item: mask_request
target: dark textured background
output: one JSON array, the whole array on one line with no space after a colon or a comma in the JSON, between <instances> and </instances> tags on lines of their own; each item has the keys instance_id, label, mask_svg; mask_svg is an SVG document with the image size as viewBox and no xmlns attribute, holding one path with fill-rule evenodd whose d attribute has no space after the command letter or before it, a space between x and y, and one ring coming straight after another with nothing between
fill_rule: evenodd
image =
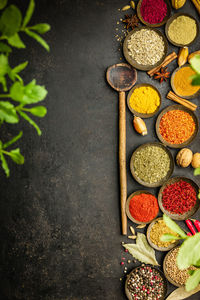
<instances>
[{"instance_id":1,"label":"dark textured background","mask_svg":"<svg viewBox=\"0 0 200 300\"><path fill-rule=\"evenodd\" d=\"M45 103L48 108L48 114L44 120L37 120L44 134L39 138L34 130L22 120L18 126L2 126L2 140L6 140L23 128L24 136L18 143L26 159L25 166L16 166L9 161L12 176L7 180L1 170L0 177L1 182L0 195L0 235L1 239L0 266L0 300L77 300L126 299L124 293L124 283L118 279L123 276L123 269L120 265L121 257L132 258L124 253L120 243L127 240L120 235L120 221L118 171L118 103L117 94L105 83L105 71L107 67L119 61L121 56L115 36L116 23L123 15L118 9L125 5L127 1L113 0L94 1L90 0L41 0L37 2L36 9L32 22L49 22L53 29L46 35L46 39L51 46L50 54L46 53L36 42L22 35L23 40L27 43L27 50L14 51L11 61L13 66L28 59L30 64L23 73L25 84L35 77L40 84L45 84L49 92ZM132 179L129 169L129 160L134 149L142 143L157 140L154 129L156 117L146 121L149 133L146 137L138 136L133 130L131 113L127 110L127 160L128 194L142 187ZM164 97L169 89L169 83L160 84L153 80L154 85L158 87L163 96L162 108L173 103ZM194 178L190 167L185 170L176 168L174 174L186 175L198 182L198 178ZM180 11L190 12L199 19L190 0ZM145 73L138 72L138 82L153 82ZM14 1L25 11L29 1ZM195 151L199 150L199 136L190 148ZM198 50L200 38L189 50ZM168 69L173 70L177 65L173 62ZM200 293L188 299L200 299ZM135 266L132 262L128 267L128 272ZM161 264L164 255L157 256ZM178 50L174 47L170 46L171 50ZM178 152L173 150L174 155Z\"/></svg>"}]
</instances>

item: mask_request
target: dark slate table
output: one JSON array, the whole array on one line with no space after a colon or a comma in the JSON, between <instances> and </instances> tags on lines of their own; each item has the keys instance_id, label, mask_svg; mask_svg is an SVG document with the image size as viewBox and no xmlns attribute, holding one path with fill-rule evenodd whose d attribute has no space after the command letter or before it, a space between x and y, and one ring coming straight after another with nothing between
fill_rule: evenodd
<instances>
[{"instance_id":1,"label":"dark slate table","mask_svg":"<svg viewBox=\"0 0 200 300\"><path fill-rule=\"evenodd\" d=\"M23 140L18 143L27 160L24 166L17 166L9 162L11 169L11 177L7 180L1 170L0 208L1 236L0 269L0 300L79 300L126 299L124 292L124 282L119 280L123 275L123 269L120 265L121 257L131 258L129 254L125 255L120 243L128 240L120 234L119 184L118 179L118 96L105 82L105 71L108 66L120 61L122 55L118 49L118 43L115 38L117 22L124 15L117 10L127 4L126 1L112 0L81 0L39 0L37 4L32 23L39 22L49 22L53 28L46 36L46 40L52 47L49 55L36 42L27 37L22 37L27 44L27 50L15 50L11 60L14 65L29 59L29 66L23 74L26 84L34 77L39 83L46 85L49 93L45 103L49 109L46 118L38 121L43 133L40 139L32 128L22 121L16 126L2 126L2 136L5 140L17 133L22 128L24 132ZM129 168L129 160L134 149L141 144L150 141L158 141L154 129L156 117L146 121L149 134L144 138L134 132L131 113L127 110L127 164L128 194L142 187L132 179ZM162 108L174 103L164 97L169 89L169 83L160 84L152 80L143 72L138 72L138 83L153 83L161 91L163 98ZM199 178L194 178L192 168L182 169L176 167L173 175L186 175L200 184ZM190 13L199 19L193 4L189 0L181 11ZM19 1L14 1L25 11L29 1ZM194 151L199 151L199 136L190 148ZM199 50L199 38L189 51ZM161 264L165 255L157 252L156 256ZM171 72L176 66L176 61L168 67ZM200 299L200 292L189 299ZM132 262L128 267L128 272L135 266ZM178 49L170 45L170 51ZM169 284L169 292L174 288ZM172 150L174 156L178 151ZM194 102L198 104L197 98Z\"/></svg>"}]
</instances>

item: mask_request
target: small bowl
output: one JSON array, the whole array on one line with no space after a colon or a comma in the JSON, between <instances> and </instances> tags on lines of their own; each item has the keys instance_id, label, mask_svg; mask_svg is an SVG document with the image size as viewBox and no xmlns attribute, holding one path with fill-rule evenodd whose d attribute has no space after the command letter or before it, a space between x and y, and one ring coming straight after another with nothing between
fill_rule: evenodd
<instances>
[{"instance_id":1,"label":"small bowl","mask_svg":"<svg viewBox=\"0 0 200 300\"><path fill-rule=\"evenodd\" d=\"M153 243L150 237L151 230L153 226L158 220L162 220L164 218L160 217L152 221L148 227L147 232L147 238L148 242L152 248L153 247L155 250L162 251L168 251L175 247L179 244L179 243L178 239L175 243L171 244L167 247L159 247Z\"/></svg>"},{"instance_id":2,"label":"small bowl","mask_svg":"<svg viewBox=\"0 0 200 300\"><path fill-rule=\"evenodd\" d=\"M172 284L177 287L182 287L185 285L181 285L173 280L168 274L166 268L166 262L168 257L174 249L180 247L178 246L174 248L169 251L166 255L163 262L163 268L164 274L168 281Z\"/></svg>"},{"instance_id":3,"label":"small bowl","mask_svg":"<svg viewBox=\"0 0 200 300\"><path fill-rule=\"evenodd\" d=\"M172 219L180 221L182 220L186 220L196 213L198 209L200 204L200 200L198 198L199 188L197 184L192 180L188 178L184 177L173 177L166 182L164 183L159 192L158 196L158 200L159 206L162 212L168 216ZM162 194L167 185L172 184L176 182L180 182L178 181L182 180L192 185L196 191L196 203L194 207L189 211L181 215L177 214L173 214L164 208L162 202Z\"/></svg>"},{"instance_id":4,"label":"small bowl","mask_svg":"<svg viewBox=\"0 0 200 300\"><path fill-rule=\"evenodd\" d=\"M167 281L164 274L161 270L154 266L150 265L146 265L144 266L149 266L153 269L156 269L159 273L163 280L164 284L164 293L162 297L158 299L163 300L164 300L166 296L167 292ZM127 278L125 284L125 292L128 299L130 300L134 299L132 297L132 295L128 289L127 283L128 285L128 280L131 274L133 273L138 269L142 267L143 266L140 266L135 268L127 275Z\"/></svg>"},{"instance_id":5,"label":"small bowl","mask_svg":"<svg viewBox=\"0 0 200 300\"><path fill-rule=\"evenodd\" d=\"M192 111L185 107L181 105L171 105L167 107L158 115L158 117L156 123L156 133L158 137L158 138L163 144L172 148L183 148L190 144L195 138L197 136L199 124L198 126L198 120L196 116ZM165 113L172 110L179 110L184 111L191 115L195 123L195 130L193 134L188 140L183 143L179 144L172 144L166 141L162 136L159 129L161 119Z\"/></svg>"},{"instance_id":6,"label":"small bowl","mask_svg":"<svg viewBox=\"0 0 200 300\"><path fill-rule=\"evenodd\" d=\"M129 109L134 115L139 117L142 118L149 118L153 116L159 111L161 104L162 100L160 92L157 89L157 88L150 84L138 84L134 86L129 92L127 98L127 104ZM130 98L133 92L136 88L140 88L141 87L150 87L154 89L158 94L160 98L160 104L154 112L149 114L140 113L135 110L132 108L131 107L129 103L130 103Z\"/></svg>"},{"instance_id":7,"label":"small bowl","mask_svg":"<svg viewBox=\"0 0 200 300\"><path fill-rule=\"evenodd\" d=\"M138 17L142 23L146 25L146 26L153 27L151 28L159 27L165 24L170 17L171 15L171 5L169 1L170 0L164 0L165 4L166 2L167 8L167 14L161 23L151 24L149 23L144 20L141 14L141 5L143 1L144 0L140 0L138 3L137 8L137 13Z\"/></svg>"},{"instance_id":8,"label":"small bowl","mask_svg":"<svg viewBox=\"0 0 200 300\"><path fill-rule=\"evenodd\" d=\"M158 66L163 62L167 55L168 51L168 44L167 40L162 32L161 32L157 29L149 27L143 26L141 27L135 28L134 30L130 31L128 35L126 37L123 44L123 51L125 58L128 62L131 65L135 68L139 70L146 71L148 71ZM129 55L128 46L128 40L130 39L131 35L138 31L143 29L147 29L155 31L158 34L162 37L165 45L164 53L163 56L156 64L152 65L145 65L139 64Z\"/></svg>"},{"instance_id":9,"label":"small bowl","mask_svg":"<svg viewBox=\"0 0 200 300\"><path fill-rule=\"evenodd\" d=\"M199 25L197 21L192 15L185 13L176 13L178 14L174 14L167 22L165 28L165 33L170 43L178 47L182 47L191 45L196 40L199 35ZM195 21L196 23L197 31L196 38L195 36L194 40L187 44L179 44L173 41L169 36L168 32L170 24L178 17L180 16L185 16L189 17Z\"/></svg>"},{"instance_id":10,"label":"small bowl","mask_svg":"<svg viewBox=\"0 0 200 300\"><path fill-rule=\"evenodd\" d=\"M179 95L177 96L190 100L188 99L193 99L198 97L200 94L200 87L199 89L195 94L188 96L184 96L178 93L174 84L174 79L176 72L180 70L181 68L186 67L191 65L188 64L186 64L180 67L176 68L172 74L171 79L171 86L175 94Z\"/></svg>"},{"instance_id":11,"label":"small bowl","mask_svg":"<svg viewBox=\"0 0 200 300\"><path fill-rule=\"evenodd\" d=\"M128 198L126 202L126 213L129 219L133 222L137 224L148 224L157 217L158 213L155 217L155 218L147 222L142 222L138 221L132 217L132 216L129 210L129 205L131 200L134 196L142 194L146 194L151 195L155 197L153 194L145 190L140 190L138 191L137 191L131 194ZM158 212L159 214L159 211Z\"/></svg>"},{"instance_id":12,"label":"small bowl","mask_svg":"<svg viewBox=\"0 0 200 300\"><path fill-rule=\"evenodd\" d=\"M133 153L130 162L130 168L133 178L139 183L144 186L149 187L157 187L163 185L165 181L167 181L171 176L173 172L174 168L174 161L171 153L167 147L164 147L166 146L162 144L157 142L149 142L151 143L147 143L143 144L136 149ZM133 162L135 158L136 153L143 148L144 148L150 145L160 147L165 150L165 151L168 155L170 160L170 169L167 174L163 179L158 182L153 183L149 183L145 182L138 177L135 173L134 167L133 166Z\"/></svg>"}]
</instances>

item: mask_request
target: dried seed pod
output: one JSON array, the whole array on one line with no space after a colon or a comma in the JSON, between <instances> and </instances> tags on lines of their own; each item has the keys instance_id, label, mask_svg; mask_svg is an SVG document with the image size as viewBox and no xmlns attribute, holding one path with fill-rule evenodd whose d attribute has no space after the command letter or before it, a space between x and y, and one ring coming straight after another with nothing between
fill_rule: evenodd
<instances>
[{"instance_id":1,"label":"dried seed pod","mask_svg":"<svg viewBox=\"0 0 200 300\"><path fill-rule=\"evenodd\" d=\"M190 60L196 55L200 55L200 50L193 52L188 56L188 61L190 64Z\"/></svg>"},{"instance_id":2,"label":"dried seed pod","mask_svg":"<svg viewBox=\"0 0 200 300\"><path fill-rule=\"evenodd\" d=\"M141 224L136 227L136 228L141 229L146 227L146 224Z\"/></svg>"},{"instance_id":3,"label":"dried seed pod","mask_svg":"<svg viewBox=\"0 0 200 300\"><path fill-rule=\"evenodd\" d=\"M129 239L136 239L138 237L135 235L131 235L133 236L128 236Z\"/></svg>"},{"instance_id":4,"label":"dried seed pod","mask_svg":"<svg viewBox=\"0 0 200 300\"><path fill-rule=\"evenodd\" d=\"M182 7L183 7L184 3L185 5L186 0L171 0L171 1L173 8L178 9Z\"/></svg>"},{"instance_id":5,"label":"dried seed pod","mask_svg":"<svg viewBox=\"0 0 200 300\"><path fill-rule=\"evenodd\" d=\"M134 1L130 1L130 6L133 8L131 9L135 9L135 5Z\"/></svg>"},{"instance_id":6,"label":"dried seed pod","mask_svg":"<svg viewBox=\"0 0 200 300\"><path fill-rule=\"evenodd\" d=\"M147 135L147 128L145 122L139 117L134 116L133 124L136 131L143 136Z\"/></svg>"},{"instance_id":7,"label":"dried seed pod","mask_svg":"<svg viewBox=\"0 0 200 300\"><path fill-rule=\"evenodd\" d=\"M135 235L135 231L133 227L131 225L130 227L130 231L131 231L133 235Z\"/></svg>"},{"instance_id":8,"label":"dried seed pod","mask_svg":"<svg viewBox=\"0 0 200 300\"><path fill-rule=\"evenodd\" d=\"M181 149L178 153L176 157L176 161L179 166L184 167L184 168L189 166L192 161L193 154L191 150L187 148L183 148L185 149Z\"/></svg>"},{"instance_id":9,"label":"dried seed pod","mask_svg":"<svg viewBox=\"0 0 200 300\"><path fill-rule=\"evenodd\" d=\"M179 67L183 66L187 61L187 60L189 53L188 47L184 47L180 49L178 56L178 63Z\"/></svg>"},{"instance_id":10,"label":"dried seed pod","mask_svg":"<svg viewBox=\"0 0 200 300\"><path fill-rule=\"evenodd\" d=\"M130 9L130 5L127 5L125 6L120 10L125 11L129 9Z\"/></svg>"}]
</instances>

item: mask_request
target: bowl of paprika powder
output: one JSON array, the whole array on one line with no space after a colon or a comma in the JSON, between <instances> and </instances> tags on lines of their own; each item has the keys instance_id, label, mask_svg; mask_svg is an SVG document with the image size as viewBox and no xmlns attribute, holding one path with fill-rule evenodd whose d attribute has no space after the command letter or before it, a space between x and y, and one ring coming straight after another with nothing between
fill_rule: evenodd
<instances>
[{"instance_id":1,"label":"bowl of paprika powder","mask_svg":"<svg viewBox=\"0 0 200 300\"><path fill-rule=\"evenodd\" d=\"M145 190L140 190L131 194L128 198L126 204L126 213L129 219L133 222L137 224L147 224L149 223L156 218L159 212L159 207L157 198L152 194L149 192Z\"/></svg>"},{"instance_id":2,"label":"bowl of paprika powder","mask_svg":"<svg viewBox=\"0 0 200 300\"><path fill-rule=\"evenodd\" d=\"M198 209L200 204L200 200L198 198L199 188L197 184L192 180L188 178L184 177L173 177L166 182L161 188L158 195L158 201L161 211L167 215L171 218L175 220L185 220L189 218L194 214L195 214Z\"/></svg>"}]
</instances>

